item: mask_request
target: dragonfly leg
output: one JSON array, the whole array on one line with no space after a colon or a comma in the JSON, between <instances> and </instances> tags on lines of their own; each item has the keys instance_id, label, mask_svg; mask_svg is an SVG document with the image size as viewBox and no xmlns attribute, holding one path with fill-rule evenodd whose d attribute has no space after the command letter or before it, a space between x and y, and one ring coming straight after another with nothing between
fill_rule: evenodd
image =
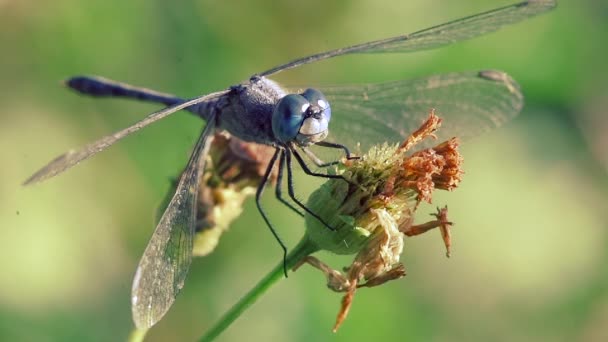
<instances>
[{"instance_id":1,"label":"dragonfly leg","mask_svg":"<svg viewBox=\"0 0 608 342\"><path fill-rule=\"evenodd\" d=\"M339 162L340 161L335 161L326 163L317 156L309 149L305 147L300 147L301 149L308 158L311 161L318 167L323 168L338 164Z\"/></svg>"},{"instance_id":2,"label":"dragonfly leg","mask_svg":"<svg viewBox=\"0 0 608 342\"><path fill-rule=\"evenodd\" d=\"M318 157L309 149L305 147L301 147L302 150L309 159L317 166L323 168L335 165L340 163L340 161L325 162ZM346 160L355 160L361 158L352 155L347 147L343 145L339 144L324 142L317 142L316 145L324 147L340 149L344 150L346 155Z\"/></svg>"},{"instance_id":3,"label":"dragonfly leg","mask_svg":"<svg viewBox=\"0 0 608 342\"><path fill-rule=\"evenodd\" d=\"M301 156L295 149L290 150L294 155L296 159L306 174L313 176L325 178L344 179L343 177L339 175L335 175L320 173L314 172L310 170L310 169ZM288 160L288 164L290 159L290 154L291 153L287 152Z\"/></svg>"},{"instance_id":4,"label":"dragonfly leg","mask_svg":"<svg viewBox=\"0 0 608 342\"><path fill-rule=\"evenodd\" d=\"M285 149L283 153L284 153L286 157L286 161L288 180L288 192L291 199L299 206L303 209L309 214L315 218L329 229L335 231L336 229L328 224L328 223L315 213L311 210L299 200L296 198L293 183L293 177L292 166L291 151L289 149ZM297 157L297 152L293 151Z\"/></svg>"},{"instance_id":5,"label":"dragonfly leg","mask_svg":"<svg viewBox=\"0 0 608 342\"><path fill-rule=\"evenodd\" d=\"M345 153L347 161L348 160L353 160L358 159L361 157L353 156L347 146L341 144L324 141L321 141L316 143L316 145L324 147L338 149L342 149Z\"/></svg>"},{"instance_id":6,"label":"dragonfly leg","mask_svg":"<svg viewBox=\"0 0 608 342\"><path fill-rule=\"evenodd\" d=\"M304 214L290 203L282 197L282 180L284 168L286 161L285 154L281 152L279 163L279 167L277 175L275 190L275 194L277 199L282 203L301 216L304 216Z\"/></svg>"},{"instance_id":7,"label":"dragonfly leg","mask_svg":"<svg viewBox=\"0 0 608 342\"><path fill-rule=\"evenodd\" d=\"M337 179L341 179L345 181L350 184L354 184L354 183L344 178L343 176L339 175L334 175L321 173L317 173L310 170L310 169L298 152L294 150L292 150L293 154L295 155L296 159L306 174L313 176L324 178ZM309 151L311 154L313 153Z\"/></svg>"},{"instance_id":8,"label":"dragonfly leg","mask_svg":"<svg viewBox=\"0 0 608 342\"><path fill-rule=\"evenodd\" d=\"M273 168L276 161L278 157L280 152L280 148L277 148L270 161L263 177L256 191L255 201L259 212L273 235L279 244L283 251L283 263L284 273L286 278L288 277L287 270L287 263L286 259L287 255L287 248L281 239L268 218L261 204L261 197L263 193L265 187L268 181Z\"/></svg>"}]
</instances>

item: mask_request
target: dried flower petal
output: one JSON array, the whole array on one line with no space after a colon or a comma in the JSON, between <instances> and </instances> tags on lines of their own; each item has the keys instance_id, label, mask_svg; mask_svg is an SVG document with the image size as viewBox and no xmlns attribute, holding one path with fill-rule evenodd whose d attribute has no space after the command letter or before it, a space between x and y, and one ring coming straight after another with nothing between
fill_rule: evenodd
<instances>
[{"instance_id":1,"label":"dried flower petal","mask_svg":"<svg viewBox=\"0 0 608 342\"><path fill-rule=\"evenodd\" d=\"M435 216L437 220L430 221L423 224L415 225L406 225L399 228L405 235L410 236L414 236L422 234L434 228L439 228L446 248L446 256L450 258L451 252L451 232L449 227L454 224L447 219L447 205L443 209L437 208L437 213L430 215Z\"/></svg>"}]
</instances>

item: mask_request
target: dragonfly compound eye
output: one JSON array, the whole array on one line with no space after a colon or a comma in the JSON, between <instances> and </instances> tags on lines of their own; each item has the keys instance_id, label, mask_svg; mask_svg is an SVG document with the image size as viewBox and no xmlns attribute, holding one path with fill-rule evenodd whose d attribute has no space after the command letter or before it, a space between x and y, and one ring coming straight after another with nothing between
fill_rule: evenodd
<instances>
[{"instance_id":1,"label":"dragonfly compound eye","mask_svg":"<svg viewBox=\"0 0 608 342\"><path fill-rule=\"evenodd\" d=\"M296 138L305 119L305 115L311 105L309 101L301 95L293 94L289 94L282 98L275 107L272 119L272 129L275 136L280 142L288 142L292 141Z\"/></svg>"}]
</instances>

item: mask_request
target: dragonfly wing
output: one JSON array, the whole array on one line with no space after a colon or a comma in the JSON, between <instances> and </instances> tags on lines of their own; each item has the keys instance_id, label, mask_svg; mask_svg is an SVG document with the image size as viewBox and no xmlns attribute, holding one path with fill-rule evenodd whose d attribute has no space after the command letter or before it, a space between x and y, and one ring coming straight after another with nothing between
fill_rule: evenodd
<instances>
[{"instance_id":1,"label":"dragonfly wing","mask_svg":"<svg viewBox=\"0 0 608 342\"><path fill-rule=\"evenodd\" d=\"M186 168L182 174L175 193L160 220L147 246L141 259L134 278L132 290L132 315L136 326L141 329L149 328L161 319L171 306L182 288L192 260L193 238L195 232L197 197L199 190L199 184L205 162L213 137L215 118L213 117L207 124L196 145Z\"/></svg>"},{"instance_id":2,"label":"dragonfly wing","mask_svg":"<svg viewBox=\"0 0 608 342\"><path fill-rule=\"evenodd\" d=\"M344 144L352 149L361 143L361 151L366 151L372 145L384 142L401 142L421 124L428 116L430 109L434 108L443 120L442 126L436 134L440 141L456 136L465 139L483 133L499 126L511 119L521 111L523 104L523 97L517 83L504 72L488 70L477 72L451 73L422 78L375 84L318 87L326 96L331 105L332 117L328 141ZM417 146L421 148L436 144L438 141L427 141Z\"/></svg>"},{"instance_id":3,"label":"dragonfly wing","mask_svg":"<svg viewBox=\"0 0 608 342\"><path fill-rule=\"evenodd\" d=\"M301 58L275 67L259 74L259 76L268 76L292 68L342 55L356 53L377 53L410 52L436 48L460 41L469 39L498 30L503 27L543 13L554 8L557 3L553 0L530 0L459 19L413 33L384 39L332 50Z\"/></svg>"},{"instance_id":4,"label":"dragonfly wing","mask_svg":"<svg viewBox=\"0 0 608 342\"><path fill-rule=\"evenodd\" d=\"M41 169L28 178L22 185L28 185L46 180L59 174L98 153L104 150L118 141L135 132L182 109L201 103L220 96L227 92L223 91L198 97L170 107L152 113L143 119L128 127L112 134L108 135L77 150L72 150L62 155L58 156Z\"/></svg>"}]
</instances>

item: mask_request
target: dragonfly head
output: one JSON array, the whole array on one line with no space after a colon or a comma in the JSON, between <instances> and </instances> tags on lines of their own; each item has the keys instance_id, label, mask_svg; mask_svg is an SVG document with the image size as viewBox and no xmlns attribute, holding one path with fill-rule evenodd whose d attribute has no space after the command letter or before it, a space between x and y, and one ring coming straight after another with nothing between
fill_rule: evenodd
<instances>
[{"instance_id":1,"label":"dragonfly head","mask_svg":"<svg viewBox=\"0 0 608 342\"><path fill-rule=\"evenodd\" d=\"M273 133L277 139L284 143L295 142L303 147L324 140L328 133L328 127L331 116L331 111L329 103L325 97L320 91L313 89L306 89L302 94L290 94L283 97L276 105L273 113L272 122Z\"/></svg>"}]
</instances>

